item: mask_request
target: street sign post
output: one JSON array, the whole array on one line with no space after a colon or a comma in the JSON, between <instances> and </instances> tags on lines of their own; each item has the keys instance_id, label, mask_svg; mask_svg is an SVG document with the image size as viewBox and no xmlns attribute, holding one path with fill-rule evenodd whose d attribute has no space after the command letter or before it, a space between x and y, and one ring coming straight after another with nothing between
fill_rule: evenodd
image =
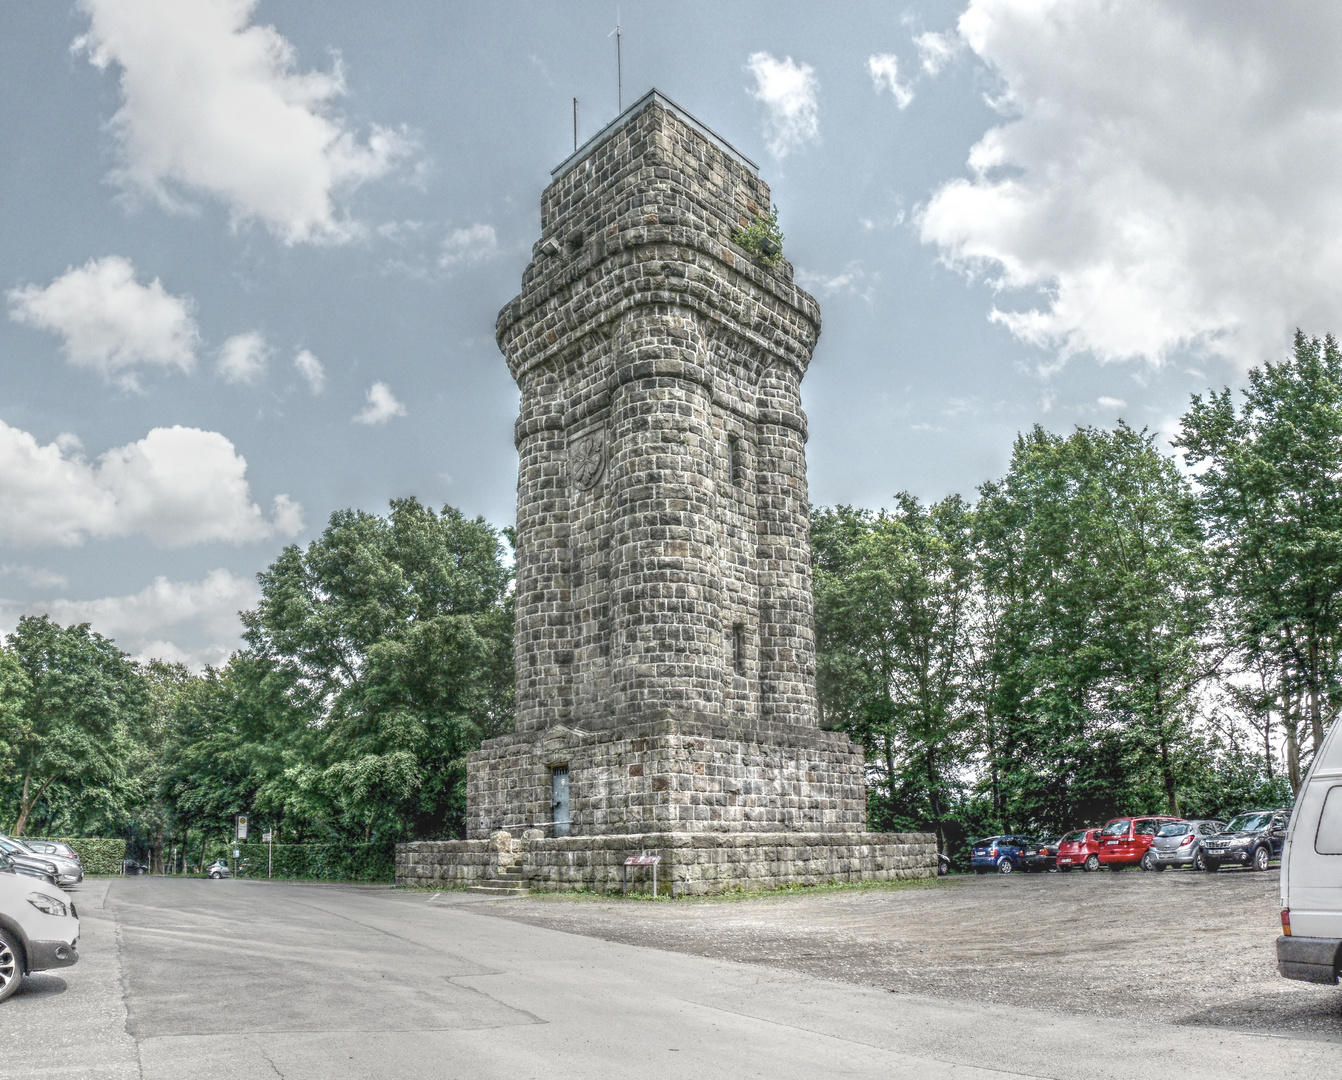
<instances>
[{"instance_id":1,"label":"street sign post","mask_svg":"<svg viewBox=\"0 0 1342 1080\"><path fill-rule=\"evenodd\" d=\"M271 878L273 870L273 830L268 830L262 833L262 841L268 845L268 860L267 879Z\"/></svg>"}]
</instances>

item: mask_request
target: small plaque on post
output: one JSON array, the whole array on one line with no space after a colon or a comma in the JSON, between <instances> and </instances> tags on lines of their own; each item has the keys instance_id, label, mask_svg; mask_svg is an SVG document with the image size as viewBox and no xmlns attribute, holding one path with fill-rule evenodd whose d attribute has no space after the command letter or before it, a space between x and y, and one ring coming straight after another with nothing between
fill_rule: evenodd
<instances>
[{"instance_id":1,"label":"small plaque on post","mask_svg":"<svg viewBox=\"0 0 1342 1080\"><path fill-rule=\"evenodd\" d=\"M624 861L622 868L622 895L627 895L628 879L628 871L630 867L637 867L648 866L652 868L652 895L655 899L657 892L657 879L660 856L642 853L641 854L628 856Z\"/></svg>"}]
</instances>

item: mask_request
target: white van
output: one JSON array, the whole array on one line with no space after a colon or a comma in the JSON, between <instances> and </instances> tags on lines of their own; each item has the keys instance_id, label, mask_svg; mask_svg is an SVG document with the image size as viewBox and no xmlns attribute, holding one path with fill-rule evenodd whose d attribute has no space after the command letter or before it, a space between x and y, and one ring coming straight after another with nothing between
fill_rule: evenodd
<instances>
[{"instance_id":1,"label":"white van","mask_svg":"<svg viewBox=\"0 0 1342 1080\"><path fill-rule=\"evenodd\" d=\"M1342 723L1334 722L1297 796L1281 858L1281 914L1283 934L1277 939L1278 968L1282 977L1336 985L1342 975Z\"/></svg>"}]
</instances>

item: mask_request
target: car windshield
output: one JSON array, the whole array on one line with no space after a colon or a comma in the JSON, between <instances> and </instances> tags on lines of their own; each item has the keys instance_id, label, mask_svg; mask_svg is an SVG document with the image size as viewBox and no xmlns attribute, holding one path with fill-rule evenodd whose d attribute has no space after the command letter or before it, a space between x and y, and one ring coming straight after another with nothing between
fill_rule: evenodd
<instances>
[{"instance_id":1,"label":"car windshield","mask_svg":"<svg viewBox=\"0 0 1342 1080\"><path fill-rule=\"evenodd\" d=\"M1227 826L1226 832L1252 832L1259 831L1267 827L1272 816L1269 812L1239 814Z\"/></svg>"},{"instance_id":2,"label":"car windshield","mask_svg":"<svg viewBox=\"0 0 1342 1080\"><path fill-rule=\"evenodd\" d=\"M1108 823L1102 832L1103 836L1120 836L1126 834L1130 828L1132 823L1130 819L1119 819Z\"/></svg>"},{"instance_id":3,"label":"car windshield","mask_svg":"<svg viewBox=\"0 0 1342 1080\"><path fill-rule=\"evenodd\" d=\"M1180 822L1167 824L1160 828L1157 835L1163 837L1183 835L1191 831L1193 827L1191 823L1184 823Z\"/></svg>"}]
</instances>

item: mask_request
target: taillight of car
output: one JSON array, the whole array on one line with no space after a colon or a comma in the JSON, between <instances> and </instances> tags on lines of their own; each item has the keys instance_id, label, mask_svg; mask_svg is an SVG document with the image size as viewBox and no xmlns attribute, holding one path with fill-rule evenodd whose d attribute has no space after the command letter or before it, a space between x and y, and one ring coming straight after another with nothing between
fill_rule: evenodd
<instances>
[{"instance_id":1,"label":"taillight of car","mask_svg":"<svg viewBox=\"0 0 1342 1080\"><path fill-rule=\"evenodd\" d=\"M1285 936L1291 936L1290 913L1289 909L1282 909L1281 916L1282 931Z\"/></svg>"},{"instance_id":2,"label":"taillight of car","mask_svg":"<svg viewBox=\"0 0 1342 1080\"><path fill-rule=\"evenodd\" d=\"M994 846L990 851L990 855L994 858L998 856L998 849Z\"/></svg>"},{"instance_id":3,"label":"taillight of car","mask_svg":"<svg viewBox=\"0 0 1342 1080\"><path fill-rule=\"evenodd\" d=\"M1184 837L1181 841L1179 846L1185 846L1191 844L1195 839L1193 835L1189 834Z\"/></svg>"}]
</instances>

